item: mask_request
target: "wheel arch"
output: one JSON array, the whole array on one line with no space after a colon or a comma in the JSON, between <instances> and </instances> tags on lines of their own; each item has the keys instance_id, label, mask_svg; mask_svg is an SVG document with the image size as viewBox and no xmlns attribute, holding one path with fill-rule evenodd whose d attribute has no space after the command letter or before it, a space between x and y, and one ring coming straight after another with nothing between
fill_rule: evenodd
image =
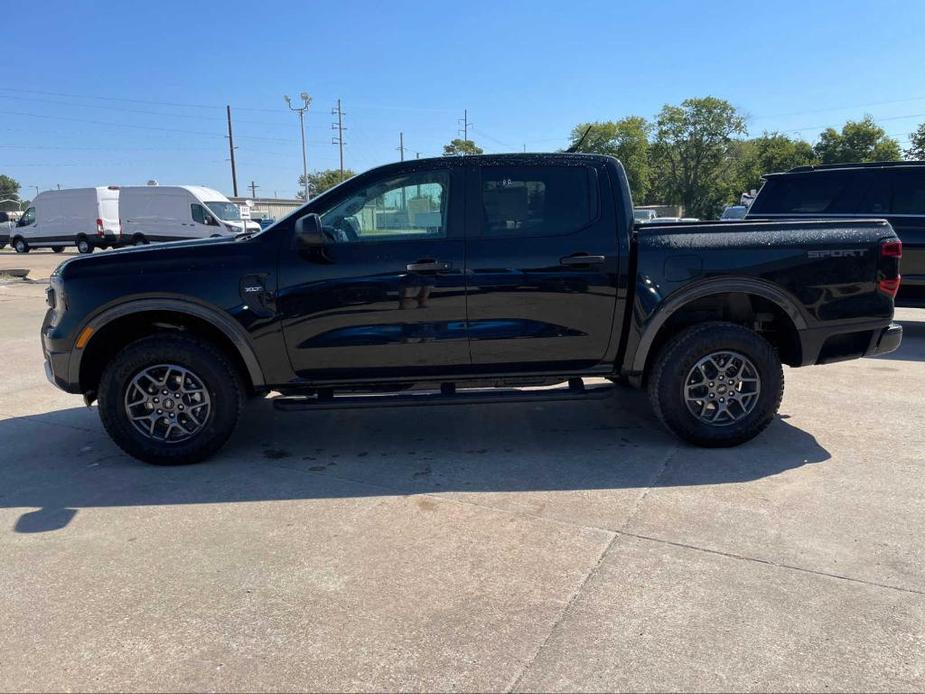
<instances>
[{"instance_id":1,"label":"wheel arch","mask_svg":"<svg viewBox=\"0 0 925 694\"><path fill-rule=\"evenodd\" d=\"M730 321L744 324L745 320L753 321L769 312L775 329L769 340L778 348L784 362L796 367L802 362L802 346L799 333L807 328L806 320L795 299L772 283L752 278L720 278L685 289L668 298L661 307L648 321L642 333L629 370L633 377L641 383L659 350L673 334L696 321L689 320L703 313L707 314L706 319L729 319L728 315L717 315L717 308L733 313L739 319Z\"/></svg>"},{"instance_id":2,"label":"wheel arch","mask_svg":"<svg viewBox=\"0 0 925 694\"><path fill-rule=\"evenodd\" d=\"M207 338L226 353L238 368L250 391L257 392L265 387L266 381L249 336L237 322L214 309L187 301L170 299L144 299L132 301L109 308L88 321L76 334L81 334L88 328L92 329L91 337L83 349L73 349L69 367L71 381L80 384L80 390L87 395L88 401L93 399L105 364L124 346L141 337L161 331L174 331L187 332Z\"/></svg>"}]
</instances>

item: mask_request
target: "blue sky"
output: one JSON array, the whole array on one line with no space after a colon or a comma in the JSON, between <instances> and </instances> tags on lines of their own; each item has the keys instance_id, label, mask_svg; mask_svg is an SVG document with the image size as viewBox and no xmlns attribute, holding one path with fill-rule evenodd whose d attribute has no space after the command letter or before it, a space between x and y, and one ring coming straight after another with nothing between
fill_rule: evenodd
<instances>
[{"instance_id":1,"label":"blue sky","mask_svg":"<svg viewBox=\"0 0 925 694\"><path fill-rule=\"evenodd\" d=\"M403 132L409 155L434 156L457 134L458 120L468 108L472 138L488 151L542 151L563 147L574 123L633 115L654 116L662 105L705 94L727 99L748 114L751 134L780 129L813 141L820 130L869 113L902 142L925 117L925 1L781 0L774 2L592 2L496 1L280 2L31 2L9 2L4 13L6 70L0 84L0 171L19 179L28 198L39 188L141 183L153 177L164 183L204 184L231 193L224 113L226 103L233 108L240 185L255 180L260 195L287 197L296 192L301 163L297 117L287 111L282 95L310 91L314 100L307 120L309 169L337 167L337 147L331 144L331 109L340 97L346 114L346 166L360 171L398 158L399 132Z\"/></svg>"}]
</instances>

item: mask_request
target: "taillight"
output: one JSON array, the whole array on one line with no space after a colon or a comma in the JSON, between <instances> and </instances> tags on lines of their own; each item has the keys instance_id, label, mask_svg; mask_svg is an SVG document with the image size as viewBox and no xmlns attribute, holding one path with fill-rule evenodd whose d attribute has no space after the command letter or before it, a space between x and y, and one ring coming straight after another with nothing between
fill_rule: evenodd
<instances>
[{"instance_id":1,"label":"taillight","mask_svg":"<svg viewBox=\"0 0 925 694\"><path fill-rule=\"evenodd\" d=\"M902 257L902 242L898 240L882 240L880 246L880 255L878 269L878 286L881 291L894 298L898 292L901 283L900 266L900 261Z\"/></svg>"},{"instance_id":2,"label":"taillight","mask_svg":"<svg viewBox=\"0 0 925 694\"><path fill-rule=\"evenodd\" d=\"M97 231L97 235L101 237L104 236L104 227L102 218L97 218L96 221Z\"/></svg>"}]
</instances>

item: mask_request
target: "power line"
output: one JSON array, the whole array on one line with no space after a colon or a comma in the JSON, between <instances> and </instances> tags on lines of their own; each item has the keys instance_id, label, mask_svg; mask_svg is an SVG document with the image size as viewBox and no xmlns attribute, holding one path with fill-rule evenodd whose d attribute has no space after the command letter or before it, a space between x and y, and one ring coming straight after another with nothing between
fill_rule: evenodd
<instances>
[{"instance_id":1,"label":"power line","mask_svg":"<svg viewBox=\"0 0 925 694\"><path fill-rule=\"evenodd\" d=\"M112 127L122 127L154 131L182 133L210 137L225 137L215 133L182 129L140 125L115 122L84 119L14 111L0 111L0 114L74 122ZM281 142L292 142L286 139L255 136L240 136L240 139L246 139Z\"/></svg>"}]
</instances>

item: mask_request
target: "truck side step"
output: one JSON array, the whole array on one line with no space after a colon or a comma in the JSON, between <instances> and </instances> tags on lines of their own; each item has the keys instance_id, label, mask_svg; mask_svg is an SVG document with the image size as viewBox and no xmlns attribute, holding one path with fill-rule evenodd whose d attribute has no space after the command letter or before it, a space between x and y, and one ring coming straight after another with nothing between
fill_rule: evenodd
<instances>
[{"instance_id":1,"label":"truck side step","mask_svg":"<svg viewBox=\"0 0 925 694\"><path fill-rule=\"evenodd\" d=\"M588 399L602 399L610 396L617 389L610 383L586 386L580 378L573 378L566 384L542 387L516 388L476 388L456 389L455 384L443 383L440 389L405 392L394 394L353 394L337 395L323 389L318 395L304 396L280 396L272 400L274 407L282 411L319 410L354 408L358 409L382 407L452 405L460 404L507 403Z\"/></svg>"}]
</instances>

